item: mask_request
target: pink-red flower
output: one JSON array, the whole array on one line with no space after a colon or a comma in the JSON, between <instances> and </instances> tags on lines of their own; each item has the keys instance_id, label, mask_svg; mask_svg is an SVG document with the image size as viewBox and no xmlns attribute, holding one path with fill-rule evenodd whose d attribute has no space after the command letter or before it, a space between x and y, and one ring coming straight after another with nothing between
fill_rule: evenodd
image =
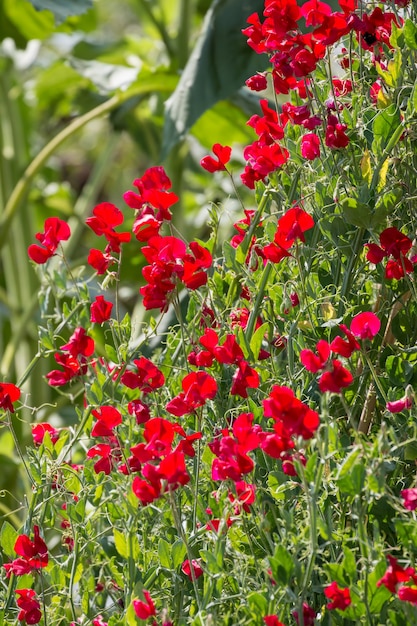
<instances>
[{"instance_id":1,"label":"pink-red flower","mask_svg":"<svg viewBox=\"0 0 417 626\"><path fill-rule=\"evenodd\" d=\"M352 320L350 327L350 329L354 336L361 339L372 339L376 336L380 329L381 323L378 317L374 313L370 312L364 312L355 316Z\"/></svg>"},{"instance_id":2,"label":"pink-red flower","mask_svg":"<svg viewBox=\"0 0 417 626\"><path fill-rule=\"evenodd\" d=\"M403 503L404 507L408 510L413 511L417 509L417 488L410 488L402 490L400 495L403 499Z\"/></svg>"},{"instance_id":3,"label":"pink-red flower","mask_svg":"<svg viewBox=\"0 0 417 626\"><path fill-rule=\"evenodd\" d=\"M384 575L377 583L378 587L382 585L386 587L391 593L395 593L399 585L414 579L416 573L413 567L404 568L399 565L397 559L390 555L387 555L389 565Z\"/></svg>"},{"instance_id":4,"label":"pink-red flower","mask_svg":"<svg viewBox=\"0 0 417 626\"><path fill-rule=\"evenodd\" d=\"M136 371L132 370L128 370L122 375L121 380L122 384L123 384L131 389L139 389L144 393L149 393L163 386L165 378L162 372L148 359L143 356L133 361Z\"/></svg>"},{"instance_id":5,"label":"pink-red flower","mask_svg":"<svg viewBox=\"0 0 417 626\"><path fill-rule=\"evenodd\" d=\"M145 599L144 601L140 600L133 600L132 604L136 614L139 619L144 620L156 615L156 611L154 603L148 591L144 590L143 595Z\"/></svg>"},{"instance_id":6,"label":"pink-red flower","mask_svg":"<svg viewBox=\"0 0 417 626\"><path fill-rule=\"evenodd\" d=\"M201 559L192 559L191 564L188 559L181 564L181 570L191 581L193 578L191 571L191 567L194 573L194 578L197 579L204 574L204 572L201 566Z\"/></svg>"},{"instance_id":7,"label":"pink-red flower","mask_svg":"<svg viewBox=\"0 0 417 626\"><path fill-rule=\"evenodd\" d=\"M407 273L411 273L416 259L414 256L411 260L407 255L412 246L412 242L410 238L405 235L395 227L390 227L381 232L380 237L380 246L374 243L369 243L365 245L367 252L366 256L367 260L374 264L380 263L385 258L389 258L385 268L385 277L389 280L402 278Z\"/></svg>"},{"instance_id":8,"label":"pink-red flower","mask_svg":"<svg viewBox=\"0 0 417 626\"><path fill-rule=\"evenodd\" d=\"M320 156L320 140L318 136L314 133L308 133L303 136L301 140L301 152L302 156L308 160L313 160Z\"/></svg>"},{"instance_id":9,"label":"pink-red flower","mask_svg":"<svg viewBox=\"0 0 417 626\"><path fill-rule=\"evenodd\" d=\"M350 591L349 588L342 588L338 586L337 582L334 581L324 589L324 594L330 601L327 605L328 610L338 609L344 611L351 603Z\"/></svg>"}]
</instances>

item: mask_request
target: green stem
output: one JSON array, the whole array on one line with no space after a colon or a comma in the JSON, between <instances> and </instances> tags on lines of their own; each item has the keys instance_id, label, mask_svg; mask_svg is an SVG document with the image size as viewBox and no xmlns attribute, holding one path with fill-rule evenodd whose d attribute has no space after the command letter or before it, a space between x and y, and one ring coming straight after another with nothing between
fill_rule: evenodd
<instances>
[{"instance_id":1,"label":"green stem","mask_svg":"<svg viewBox=\"0 0 417 626\"><path fill-rule=\"evenodd\" d=\"M257 318L259 314L267 285L271 271L272 267L272 263L268 261L263 271L258 291L253 308L250 314L248 322L245 333L248 345L249 345L253 334ZM257 358L257 355L252 355L256 358Z\"/></svg>"}]
</instances>

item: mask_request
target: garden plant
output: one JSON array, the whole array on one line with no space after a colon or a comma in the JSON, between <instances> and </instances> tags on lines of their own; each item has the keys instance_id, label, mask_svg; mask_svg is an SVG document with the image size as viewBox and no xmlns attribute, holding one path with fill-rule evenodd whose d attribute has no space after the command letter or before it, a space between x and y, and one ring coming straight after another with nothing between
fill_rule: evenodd
<instances>
[{"instance_id":1,"label":"garden plant","mask_svg":"<svg viewBox=\"0 0 417 626\"><path fill-rule=\"evenodd\" d=\"M2 559L0 625L37 624L44 626L179 626L405 625L417 624L417 440L415 391L417 383L417 6L413 0L391 2L266 0L259 11L246 14L246 26L236 34L259 59L259 71L244 76L255 109L242 132L252 138L243 146L211 133L209 153L202 148L197 171L222 194L205 209L204 227L195 232L177 212L181 199L163 164L155 163L138 172L129 189L112 189L119 201L101 196L76 227L85 233L78 260L74 257L73 227L61 212L49 213L27 249L27 263L39 282L38 346L22 370L0 382L0 421L19 463L26 489L17 512L6 509L0 535ZM38 367L45 373L40 382L54 394L37 406L27 386ZM130 308L123 296L124 284L134 277L137 305ZM31 421L31 442L19 436L24 418ZM17 186L3 224L20 200ZM175 92L168 110L175 111Z\"/></svg>"}]
</instances>

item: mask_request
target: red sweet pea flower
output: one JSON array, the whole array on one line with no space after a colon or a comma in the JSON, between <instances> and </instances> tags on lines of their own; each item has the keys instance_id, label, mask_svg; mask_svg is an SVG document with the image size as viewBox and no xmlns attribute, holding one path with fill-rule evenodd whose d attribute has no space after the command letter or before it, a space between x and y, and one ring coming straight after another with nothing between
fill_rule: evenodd
<instances>
[{"instance_id":1,"label":"red sweet pea flower","mask_svg":"<svg viewBox=\"0 0 417 626\"><path fill-rule=\"evenodd\" d=\"M318 136L314 133L308 133L303 136L301 140L301 152L302 156L308 160L313 160L320 156L320 140Z\"/></svg>"},{"instance_id":2,"label":"red sweet pea flower","mask_svg":"<svg viewBox=\"0 0 417 626\"><path fill-rule=\"evenodd\" d=\"M0 409L8 410L13 413L14 411L13 403L19 400L21 393L20 389L12 383L0 383Z\"/></svg>"},{"instance_id":3,"label":"red sweet pea flower","mask_svg":"<svg viewBox=\"0 0 417 626\"><path fill-rule=\"evenodd\" d=\"M386 405L386 409L392 413L399 413L412 407L413 402L412 398L405 395L404 397L398 400L394 401L389 401Z\"/></svg>"},{"instance_id":4,"label":"red sweet pea flower","mask_svg":"<svg viewBox=\"0 0 417 626\"><path fill-rule=\"evenodd\" d=\"M92 409L92 414L97 420L91 432L91 436L95 437L99 436L104 437L110 437L114 435L113 429L122 423L122 417L120 412L115 408L111 406L102 406L97 409Z\"/></svg>"},{"instance_id":5,"label":"red sweet pea flower","mask_svg":"<svg viewBox=\"0 0 417 626\"><path fill-rule=\"evenodd\" d=\"M217 160L210 156L207 156L200 160L200 164L204 169L211 173L218 171L222 171L226 170L226 164L230 161L231 155L231 148L228 146L223 146L217 143L213 145L212 150L217 158Z\"/></svg>"},{"instance_id":6,"label":"red sweet pea flower","mask_svg":"<svg viewBox=\"0 0 417 626\"><path fill-rule=\"evenodd\" d=\"M378 317L374 313L370 312L364 312L355 316L352 320L350 327L351 332L357 337L361 339L372 339L376 336L380 329L381 323Z\"/></svg>"},{"instance_id":7,"label":"red sweet pea flower","mask_svg":"<svg viewBox=\"0 0 417 626\"><path fill-rule=\"evenodd\" d=\"M321 370L325 367L330 355L330 346L327 341L323 340L319 340L316 347L317 349L317 355L312 351L308 349L303 349L300 354L300 359L302 363L307 370L311 372L315 373Z\"/></svg>"},{"instance_id":8,"label":"red sweet pea flower","mask_svg":"<svg viewBox=\"0 0 417 626\"><path fill-rule=\"evenodd\" d=\"M393 258L388 260L385 270L385 277L389 280L402 278L405 274L413 271L413 265L415 259L410 260L406 255L410 250L412 246L412 240L395 228L395 226L384 230L380 235L380 246L374 243L365 244L367 250L366 259L372 263L377 264L381 262L383 258L392 256Z\"/></svg>"},{"instance_id":9,"label":"red sweet pea flower","mask_svg":"<svg viewBox=\"0 0 417 626\"><path fill-rule=\"evenodd\" d=\"M36 593L33 589L21 589L14 591L18 596L16 603L20 610L18 616L18 621L24 622L28 625L31 625L39 623L42 617L40 608L40 604L37 598Z\"/></svg>"},{"instance_id":10,"label":"red sweet pea flower","mask_svg":"<svg viewBox=\"0 0 417 626\"><path fill-rule=\"evenodd\" d=\"M139 399L135 399L128 403L128 413L135 416L138 425L145 423L150 419L150 409L148 405L147 405Z\"/></svg>"},{"instance_id":11,"label":"red sweet pea flower","mask_svg":"<svg viewBox=\"0 0 417 626\"><path fill-rule=\"evenodd\" d=\"M91 356L94 351L94 340L88 336L84 328L80 327L76 328L74 332L70 338L68 343L61 347L61 350L69 352L72 357L76 358L80 356L86 357Z\"/></svg>"},{"instance_id":12,"label":"red sweet pea flower","mask_svg":"<svg viewBox=\"0 0 417 626\"><path fill-rule=\"evenodd\" d=\"M403 503L404 507L408 510L413 511L417 509L417 488L410 488L402 490L400 495L403 499Z\"/></svg>"},{"instance_id":13,"label":"red sweet pea flower","mask_svg":"<svg viewBox=\"0 0 417 626\"><path fill-rule=\"evenodd\" d=\"M48 432L52 443L55 444L59 437L60 431L56 429L48 423L39 423L32 426L32 435L34 444L38 446L42 444L46 432Z\"/></svg>"},{"instance_id":14,"label":"red sweet pea flower","mask_svg":"<svg viewBox=\"0 0 417 626\"><path fill-rule=\"evenodd\" d=\"M104 235L108 242L109 252L113 251L119 254L120 250L120 244L126 242L130 241L130 233L126 232L122 233L117 233L113 228L123 223L123 213L114 205L108 202L103 202L95 207L93 210L93 216L86 219L86 223L94 232L98 236Z\"/></svg>"},{"instance_id":15,"label":"red sweet pea flower","mask_svg":"<svg viewBox=\"0 0 417 626\"><path fill-rule=\"evenodd\" d=\"M122 375L121 380L122 384L123 384L131 389L139 388L144 394L149 393L163 386L165 378L162 372L150 361L144 357L139 357L141 358L133 361L136 367L137 372L131 371L127 371Z\"/></svg>"},{"instance_id":16,"label":"red sweet pea flower","mask_svg":"<svg viewBox=\"0 0 417 626\"><path fill-rule=\"evenodd\" d=\"M7 577L9 578L12 572L15 576L19 576L30 573L34 570L43 568L48 565L48 555L47 546L39 534L39 527L34 525L34 538L32 542L26 534L19 535L14 546L14 550L21 558L16 559L10 563L4 565Z\"/></svg>"},{"instance_id":17,"label":"red sweet pea flower","mask_svg":"<svg viewBox=\"0 0 417 626\"><path fill-rule=\"evenodd\" d=\"M302 609L303 615L303 622L304 626L314 626L316 614L315 610L304 601ZM298 626L300 624L298 611L293 611L292 614Z\"/></svg>"},{"instance_id":18,"label":"red sweet pea flower","mask_svg":"<svg viewBox=\"0 0 417 626\"><path fill-rule=\"evenodd\" d=\"M302 437L305 439L310 439L319 425L319 415L295 396L293 391L287 387L283 386L274 385L268 398L263 400L264 412L265 417L272 417L277 423L281 423L287 437L293 435Z\"/></svg>"},{"instance_id":19,"label":"red sweet pea flower","mask_svg":"<svg viewBox=\"0 0 417 626\"><path fill-rule=\"evenodd\" d=\"M279 621L278 617L275 615L266 615L268 616L264 616L263 621L265 622L266 626L284 626L284 624L283 623Z\"/></svg>"},{"instance_id":20,"label":"red sweet pea flower","mask_svg":"<svg viewBox=\"0 0 417 626\"><path fill-rule=\"evenodd\" d=\"M87 263L96 270L98 275L102 275L106 272L110 265L116 262L116 259L113 258L108 251L104 253L97 249L91 249L87 259Z\"/></svg>"},{"instance_id":21,"label":"red sweet pea flower","mask_svg":"<svg viewBox=\"0 0 417 626\"><path fill-rule=\"evenodd\" d=\"M138 618L142 620L145 620L152 616L156 616L156 611L154 603L148 591L144 590L142 595L145 597L145 601L137 600L133 600L132 604L135 612Z\"/></svg>"},{"instance_id":22,"label":"red sweet pea flower","mask_svg":"<svg viewBox=\"0 0 417 626\"><path fill-rule=\"evenodd\" d=\"M134 231L137 237L141 241L145 241L149 238L144 235L142 228L137 221L147 216L153 218L161 226L164 220L170 221L172 217L169 208L179 200L178 196L174 193L168 191L173 186L162 165L147 169L142 177L133 181L134 186L138 189L138 194L131 191L126 192L123 197L128 206L134 209L138 210L134 227ZM156 226L155 221L152 225Z\"/></svg>"},{"instance_id":23,"label":"red sweet pea flower","mask_svg":"<svg viewBox=\"0 0 417 626\"><path fill-rule=\"evenodd\" d=\"M326 146L333 149L337 149L346 147L349 143L349 138L345 133L347 126L339 122L336 116L329 115L327 125L325 137L325 142Z\"/></svg>"},{"instance_id":24,"label":"red sweet pea flower","mask_svg":"<svg viewBox=\"0 0 417 626\"><path fill-rule=\"evenodd\" d=\"M410 602L411 603L415 605L417 605L417 586L403 586L399 588L398 593L398 598L402 601Z\"/></svg>"},{"instance_id":25,"label":"red sweet pea flower","mask_svg":"<svg viewBox=\"0 0 417 626\"><path fill-rule=\"evenodd\" d=\"M395 558L388 554L389 565L384 575L377 583L377 587L384 585L391 593L395 593L398 585L404 582L408 582L414 579L415 575L415 570L411 566L405 569L400 566Z\"/></svg>"},{"instance_id":26,"label":"red sweet pea flower","mask_svg":"<svg viewBox=\"0 0 417 626\"><path fill-rule=\"evenodd\" d=\"M348 588L340 588L337 583L334 581L324 589L324 595L331 601L327 605L328 610L338 609L344 611L351 603L350 592Z\"/></svg>"},{"instance_id":27,"label":"red sweet pea flower","mask_svg":"<svg viewBox=\"0 0 417 626\"><path fill-rule=\"evenodd\" d=\"M215 379L204 371L198 371L189 373L183 380L182 385L183 391L177 396L172 399L166 406L166 410L175 416L180 417L195 410L197 408L203 406L208 399L213 399L217 392L217 384Z\"/></svg>"},{"instance_id":28,"label":"red sweet pea flower","mask_svg":"<svg viewBox=\"0 0 417 626\"><path fill-rule=\"evenodd\" d=\"M260 381L257 371L253 368L244 360L240 360L238 363L238 368L235 373L232 380L232 385L230 393L232 395L238 395L243 398L248 398L247 388L258 388Z\"/></svg>"},{"instance_id":29,"label":"red sweet pea flower","mask_svg":"<svg viewBox=\"0 0 417 626\"><path fill-rule=\"evenodd\" d=\"M36 264L43 264L54 255L60 242L69 239L71 233L67 223L55 217L47 218L44 225L44 233L37 233L35 236L37 240L41 243L43 247L36 244L30 245L28 249L28 255Z\"/></svg>"},{"instance_id":30,"label":"red sweet pea flower","mask_svg":"<svg viewBox=\"0 0 417 626\"><path fill-rule=\"evenodd\" d=\"M233 493L229 492L228 498L234 506L234 514L239 515L242 509L246 512L250 512L250 507L255 501L255 484L249 484L244 481L236 481L235 484L237 498Z\"/></svg>"},{"instance_id":31,"label":"red sweet pea flower","mask_svg":"<svg viewBox=\"0 0 417 626\"><path fill-rule=\"evenodd\" d=\"M62 366L65 370L53 370L46 375L49 385L54 386L62 386L66 384L77 376L85 374L87 368L85 364L80 364L77 358L69 354L54 353L54 357L57 363Z\"/></svg>"},{"instance_id":32,"label":"red sweet pea flower","mask_svg":"<svg viewBox=\"0 0 417 626\"><path fill-rule=\"evenodd\" d=\"M324 392L341 393L342 389L349 386L353 381L353 376L342 364L339 360L335 359L331 362L332 370L324 371L319 380L319 385L320 391Z\"/></svg>"},{"instance_id":33,"label":"red sweet pea flower","mask_svg":"<svg viewBox=\"0 0 417 626\"><path fill-rule=\"evenodd\" d=\"M267 87L267 80L265 75L263 74L256 74L245 81L246 86L251 90L253 91L257 91L257 92L265 90Z\"/></svg>"},{"instance_id":34,"label":"red sweet pea flower","mask_svg":"<svg viewBox=\"0 0 417 626\"><path fill-rule=\"evenodd\" d=\"M95 301L91 304L90 313L90 321L94 323L102 324L110 318L112 309L113 307L113 303L106 301L102 295L97 295Z\"/></svg>"},{"instance_id":35,"label":"red sweet pea flower","mask_svg":"<svg viewBox=\"0 0 417 626\"><path fill-rule=\"evenodd\" d=\"M120 450L114 448L109 444L97 444L88 450L86 454L87 458L91 458L100 457L98 461L94 465L94 472L98 474L103 471L106 475L109 475L113 469L114 461L117 460L120 455Z\"/></svg>"},{"instance_id":36,"label":"red sweet pea flower","mask_svg":"<svg viewBox=\"0 0 417 626\"><path fill-rule=\"evenodd\" d=\"M195 579L197 579L204 574L204 572L201 566L201 559L192 559L191 564L188 559L182 563L181 567L181 571L191 580L193 579L191 572L191 567L192 567L194 574Z\"/></svg>"}]
</instances>

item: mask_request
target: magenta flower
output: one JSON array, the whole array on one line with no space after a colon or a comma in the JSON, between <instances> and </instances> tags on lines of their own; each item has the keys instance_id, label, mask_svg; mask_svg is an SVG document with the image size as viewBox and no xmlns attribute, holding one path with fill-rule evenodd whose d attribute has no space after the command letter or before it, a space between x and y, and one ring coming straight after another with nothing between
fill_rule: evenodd
<instances>
[{"instance_id":1,"label":"magenta flower","mask_svg":"<svg viewBox=\"0 0 417 626\"><path fill-rule=\"evenodd\" d=\"M357 337L361 339L373 339L380 330L381 323L378 317L374 313L370 312L364 312L355 316L352 320L350 328L351 332Z\"/></svg>"},{"instance_id":2,"label":"magenta flower","mask_svg":"<svg viewBox=\"0 0 417 626\"><path fill-rule=\"evenodd\" d=\"M400 494L404 501L403 503L404 507L408 510L413 511L417 509L417 488L411 488L402 490Z\"/></svg>"}]
</instances>

